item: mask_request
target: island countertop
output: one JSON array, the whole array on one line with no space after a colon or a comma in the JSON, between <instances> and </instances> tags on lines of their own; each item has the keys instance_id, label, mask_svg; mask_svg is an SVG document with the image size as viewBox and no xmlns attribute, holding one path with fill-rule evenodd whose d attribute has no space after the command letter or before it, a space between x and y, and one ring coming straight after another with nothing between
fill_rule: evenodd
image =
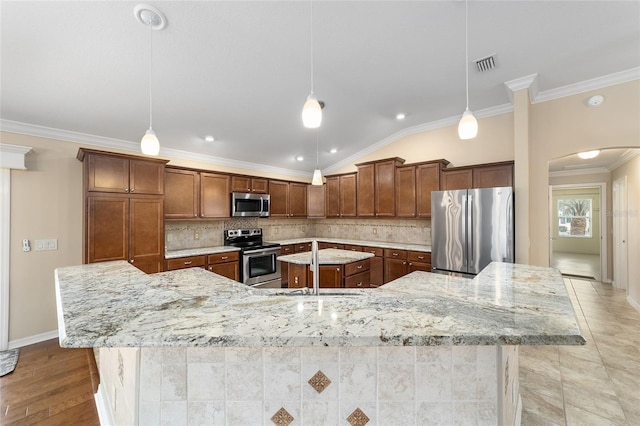
<instances>
[{"instance_id":1,"label":"island countertop","mask_svg":"<svg viewBox=\"0 0 640 426\"><path fill-rule=\"evenodd\" d=\"M374 257L372 253L335 249L334 248L318 250L319 265L342 265ZM278 256L276 260L290 263L306 265L311 265L312 252L303 252L300 253Z\"/></svg>"},{"instance_id":2,"label":"island countertop","mask_svg":"<svg viewBox=\"0 0 640 426\"><path fill-rule=\"evenodd\" d=\"M340 289L344 296L290 296L277 294L288 290L270 289L255 289L199 268L186 269L148 275L124 261L117 261L58 268L55 273L60 343L62 347L187 347L208 346L249 347L370 346L481 345L584 345L562 277L556 269L493 262L472 280L423 272L414 272L376 289L356 290Z\"/></svg>"}]
</instances>

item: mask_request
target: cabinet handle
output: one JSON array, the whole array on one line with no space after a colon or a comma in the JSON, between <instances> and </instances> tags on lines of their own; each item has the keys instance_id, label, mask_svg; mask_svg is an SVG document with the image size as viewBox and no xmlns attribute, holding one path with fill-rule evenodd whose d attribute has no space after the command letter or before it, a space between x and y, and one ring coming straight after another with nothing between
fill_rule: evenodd
<instances>
[{"instance_id":1,"label":"cabinet handle","mask_svg":"<svg viewBox=\"0 0 640 426\"><path fill-rule=\"evenodd\" d=\"M410 262L409 265L410 266L414 265Z\"/></svg>"},{"instance_id":2,"label":"cabinet handle","mask_svg":"<svg viewBox=\"0 0 640 426\"><path fill-rule=\"evenodd\" d=\"M355 285L359 287L362 286L362 282L359 282Z\"/></svg>"},{"instance_id":3,"label":"cabinet handle","mask_svg":"<svg viewBox=\"0 0 640 426\"><path fill-rule=\"evenodd\" d=\"M356 268L358 269L362 269L363 267L363 265L360 265Z\"/></svg>"},{"instance_id":4,"label":"cabinet handle","mask_svg":"<svg viewBox=\"0 0 640 426\"><path fill-rule=\"evenodd\" d=\"M192 264L192 261L185 261L184 263L185 265L189 265Z\"/></svg>"},{"instance_id":5,"label":"cabinet handle","mask_svg":"<svg viewBox=\"0 0 640 426\"><path fill-rule=\"evenodd\" d=\"M340 270L340 268L336 268L336 271L339 272Z\"/></svg>"},{"instance_id":6,"label":"cabinet handle","mask_svg":"<svg viewBox=\"0 0 640 426\"><path fill-rule=\"evenodd\" d=\"M424 259L424 256L418 256L418 259L422 259L420 260Z\"/></svg>"},{"instance_id":7,"label":"cabinet handle","mask_svg":"<svg viewBox=\"0 0 640 426\"><path fill-rule=\"evenodd\" d=\"M403 265L406 265L407 264L406 260L404 263L403 261Z\"/></svg>"},{"instance_id":8,"label":"cabinet handle","mask_svg":"<svg viewBox=\"0 0 640 426\"><path fill-rule=\"evenodd\" d=\"M212 266L209 266L208 269L210 271L212 271L213 267L212 269Z\"/></svg>"},{"instance_id":9,"label":"cabinet handle","mask_svg":"<svg viewBox=\"0 0 640 426\"><path fill-rule=\"evenodd\" d=\"M222 255L221 260L227 260L228 258L228 256L223 256Z\"/></svg>"},{"instance_id":10,"label":"cabinet handle","mask_svg":"<svg viewBox=\"0 0 640 426\"><path fill-rule=\"evenodd\" d=\"M298 276L295 276L294 279L294 283L296 284L300 283L299 282Z\"/></svg>"},{"instance_id":11,"label":"cabinet handle","mask_svg":"<svg viewBox=\"0 0 640 426\"><path fill-rule=\"evenodd\" d=\"M392 256L398 256L398 253L392 253Z\"/></svg>"}]
</instances>

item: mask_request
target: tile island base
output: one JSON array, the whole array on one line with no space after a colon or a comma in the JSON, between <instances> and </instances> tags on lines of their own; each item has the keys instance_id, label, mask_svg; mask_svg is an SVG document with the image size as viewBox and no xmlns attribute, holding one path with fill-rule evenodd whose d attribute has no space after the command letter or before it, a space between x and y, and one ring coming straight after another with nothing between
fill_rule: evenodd
<instances>
[{"instance_id":1,"label":"tile island base","mask_svg":"<svg viewBox=\"0 0 640 426\"><path fill-rule=\"evenodd\" d=\"M97 398L102 424L161 425L288 425L315 424L374 425L449 424L508 425L519 424L520 407L517 346L421 346L417 347L315 347L223 348L99 348L101 382Z\"/></svg>"}]
</instances>

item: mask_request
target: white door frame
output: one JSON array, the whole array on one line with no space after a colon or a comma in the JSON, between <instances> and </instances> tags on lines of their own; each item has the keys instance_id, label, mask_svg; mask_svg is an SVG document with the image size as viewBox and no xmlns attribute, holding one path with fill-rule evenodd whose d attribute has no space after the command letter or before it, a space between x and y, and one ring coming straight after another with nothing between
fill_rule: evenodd
<instances>
[{"instance_id":1,"label":"white door frame","mask_svg":"<svg viewBox=\"0 0 640 426\"><path fill-rule=\"evenodd\" d=\"M628 231L627 181L626 175L612 182L613 198L612 210L613 226L613 286L621 289L625 289L628 296L628 253L627 249Z\"/></svg>"},{"instance_id":2,"label":"white door frame","mask_svg":"<svg viewBox=\"0 0 640 426\"><path fill-rule=\"evenodd\" d=\"M549 185L549 265L552 265L553 251L553 243L552 236L554 235L552 226L554 226L553 219L553 189L568 189L595 188L600 188L600 209L599 222L601 239L600 237L600 276L601 282L610 282L607 276L608 258L607 249L608 245L606 225L606 223L603 219L606 215L607 197L606 186L606 182L598 182L594 183L567 184L555 185Z\"/></svg>"},{"instance_id":3,"label":"white door frame","mask_svg":"<svg viewBox=\"0 0 640 426\"><path fill-rule=\"evenodd\" d=\"M8 350L9 328L9 298L10 276L10 234L11 226L10 215L11 187L10 183L11 177L11 169L17 169L26 170L25 161L25 155L32 151L31 147L20 146L0 143L0 200L2 203L0 210L0 229L1 233L0 244L0 351Z\"/></svg>"}]
</instances>

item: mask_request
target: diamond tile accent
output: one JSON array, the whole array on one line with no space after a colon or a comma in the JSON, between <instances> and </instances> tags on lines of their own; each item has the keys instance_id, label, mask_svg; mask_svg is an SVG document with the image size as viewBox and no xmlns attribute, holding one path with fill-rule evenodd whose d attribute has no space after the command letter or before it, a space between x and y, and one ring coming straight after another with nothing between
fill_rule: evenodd
<instances>
[{"instance_id":1,"label":"diamond tile accent","mask_svg":"<svg viewBox=\"0 0 640 426\"><path fill-rule=\"evenodd\" d=\"M362 426L366 425L369 421L370 420L366 414L359 408L356 408L346 419L351 426Z\"/></svg>"},{"instance_id":2,"label":"diamond tile accent","mask_svg":"<svg viewBox=\"0 0 640 426\"><path fill-rule=\"evenodd\" d=\"M271 418L272 422L277 426L287 426L294 421L294 417L282 406Z\"/></svg>"},{"instance_id":3,"label":"diamond tile accent","mask_svg":"<svg viewBox=\"0 0 640 426\"><path fill-rule=\"evenodd\" d=\"M332 382L323 372L319 370L308 382L318 393L322 393Z\"/></svg>"}]
</instances>

